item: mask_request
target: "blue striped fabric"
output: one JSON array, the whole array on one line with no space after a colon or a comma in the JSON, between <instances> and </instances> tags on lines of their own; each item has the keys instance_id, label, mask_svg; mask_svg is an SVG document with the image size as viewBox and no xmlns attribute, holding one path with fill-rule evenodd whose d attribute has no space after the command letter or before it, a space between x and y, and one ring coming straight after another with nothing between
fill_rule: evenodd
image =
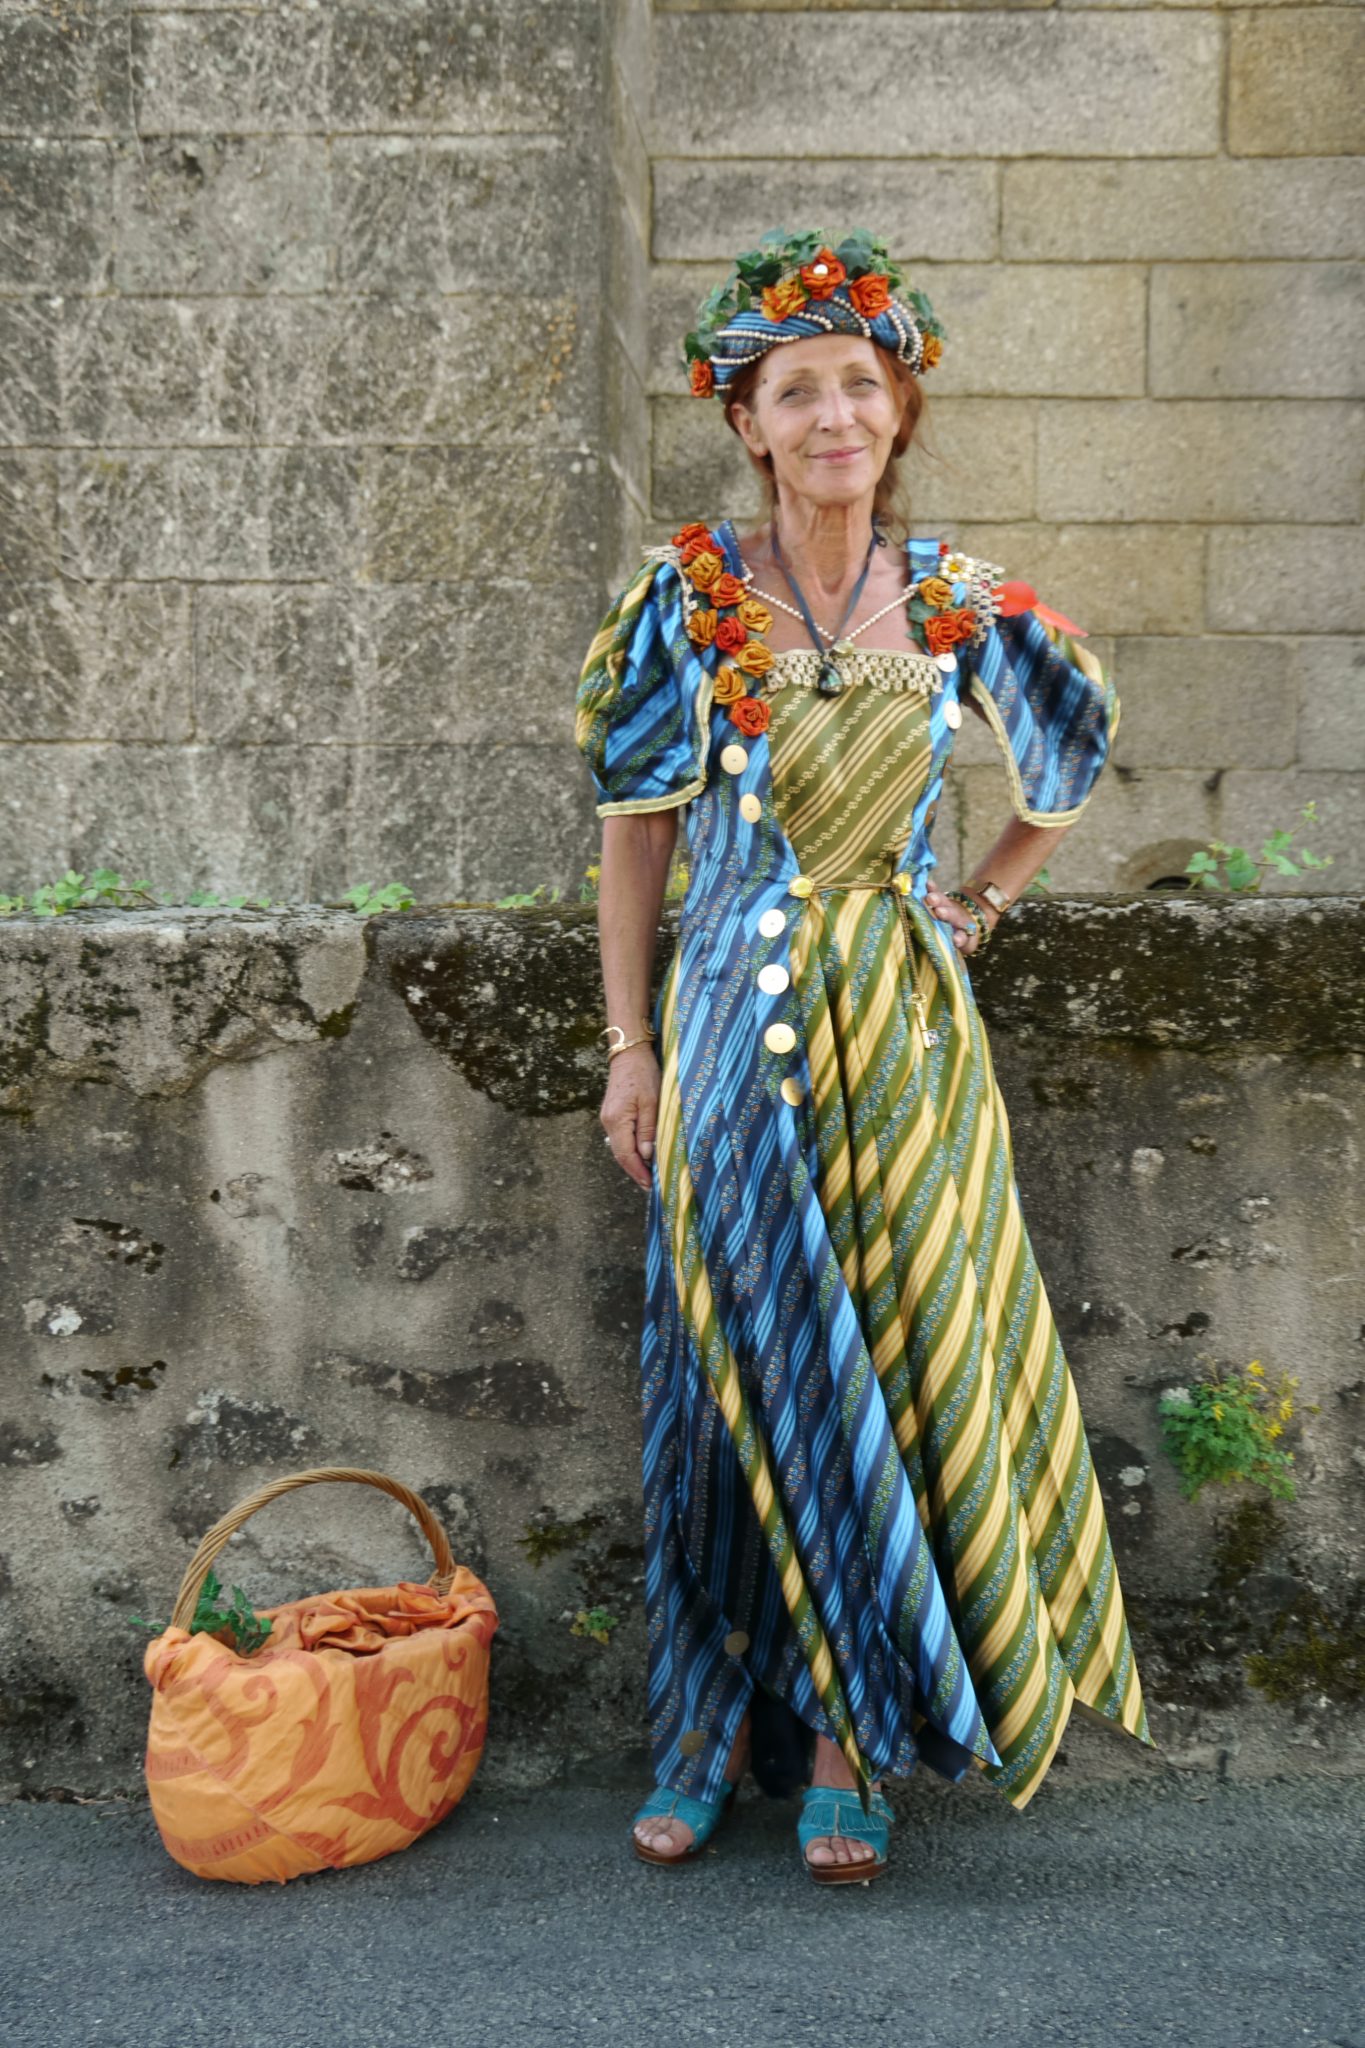
<instances>
[{"instance_id":1,"label":"blue striped fabric","mask_svg":"<svg viewBox=\"0 0 1365 2048\"><path fill-rule=\"evenodd\" d=\"M788 966L805 905L788 891L800 867L775 810L767 735L749 740L742 774L707 770L735 729L710 697L714 650L700 657L684 632L681 572L664 550L646 559L596 635L579 688L577 732L604 816L691 802L687 815L689 882L676 949L654 1012L663 1071L656 1162L649 1199L642 1363L646 1583L651 1741L657 1782L697 1798L720 1797L726 1763L754 1684L761 1682L843 1750L864 1796L875 1772L908 1773L920 1757L948 1779L1002 1762L978 1699L913 1483L920 1475L902 1456L850 1282L819 1197L821 1166L814 1118L781 1097L783 1079L812 1088L811 1049L830 1028L824 975L794 973L781 994L763 993L756 975L769 962ZM1103 761L1110 691L1065 658L1038 620L993 625L975 657L974 689L988 691L1027 806L1082 803ZM928 702L931 759L900 865L910 893L869 897L868 949L885 948L887 921L904 916L939 997L985 1070L965 965L923 900L934 857L927 828L955 737L943 714L966 678L965 661ZM936 567L937 537L908 541L912 580ZM794 1050L769 1051L764 1032L779 1021L794 1028ZM927 1083L918 1066L895 1115L912 1116ZM744 568L730 522L717 528L732 574ZM779 909L783 930L764 937L759 920ZM758 796L761 816L745 820L739 798ZM855 1004L860 964L847 964Z\"/></svg>"}]
</instances>

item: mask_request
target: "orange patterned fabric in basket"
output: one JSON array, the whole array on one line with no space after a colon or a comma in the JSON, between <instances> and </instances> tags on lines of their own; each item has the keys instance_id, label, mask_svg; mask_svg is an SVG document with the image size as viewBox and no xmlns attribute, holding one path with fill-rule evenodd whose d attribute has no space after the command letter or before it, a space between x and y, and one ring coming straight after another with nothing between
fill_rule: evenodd
<instances>
[{"instance_id":1,"label":"orange patterned fabric in basket","mask_svg":"<svg viewBox=\"0 0 1365 2048\"><path fill-rule=\"evenodd\" d=\"M145 1766L151 1804L164 1845L175 1861L199 1876L245 1883L286 1880L303 1872L368 1862L407 1846L452 1810L472 1779L486 1739L489 1648L499 1620L488 1588L466 1567L457 1567L448 1595L411 1583L325 1595L264 1610L274 1624L266 1645L246 1659L207 1634L170 1627L148 1645L143 1666L154 1692Z\"/></svg>"}]
</instances>

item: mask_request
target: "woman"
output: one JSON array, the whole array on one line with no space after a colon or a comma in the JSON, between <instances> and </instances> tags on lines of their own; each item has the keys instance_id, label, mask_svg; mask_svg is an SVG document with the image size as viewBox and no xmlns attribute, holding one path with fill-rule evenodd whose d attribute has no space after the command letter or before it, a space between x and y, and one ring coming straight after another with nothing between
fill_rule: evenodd
<instances>
[{"instance_id":1,"label":"woman","mask_svg":"<svg viewBox=\"0 0 1365 2048\"><path fill-rule=\"evenodd\" d=\"M656 1791L634 1820L635 1853L657 1863L695 1858L731 1801L761 1716L766 1752L776 1716L815 1745L797 1836L805 1868L817 1882L864 1881L885 1869L890 1812L877 1775L908 1775L920 1758L952 1781L976 1765L1021 1809L1045 1774L1075 1703L1151 1745L1112 1549L1073 1386L1018 1205L1007 1120L966 967L1086 803L1118 722L1116 693L1068 620L934 535L891 544L897 472L944 336L923 293L905 293L881 242L775 230L709 294L683 347L695 396L717 396L762 478L768 514L756 532L692 522L647 555L596 635L579 684L577 730L604 820L599 917L610 1061L601 1118L617 1162L649 1195L643 1373L649 1695ZM984 717L1002 747L1016 812L964 889L937 887L929 831L964 702ZM689 879L676 950L649 1021L652 955L680 808L687 805Z\"/></svg>"}]
</instances>

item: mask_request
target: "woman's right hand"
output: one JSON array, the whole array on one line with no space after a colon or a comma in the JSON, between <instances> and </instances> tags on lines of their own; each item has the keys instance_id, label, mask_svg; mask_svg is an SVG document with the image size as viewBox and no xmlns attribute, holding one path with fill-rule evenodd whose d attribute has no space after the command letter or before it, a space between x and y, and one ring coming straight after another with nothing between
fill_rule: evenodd
<instances>
[{"instance_id":1,"label":"woman's right hand","mask_svg":"<svg viewBox=\"0 0 1365 2048\"><path fill-rule=\"evenodd\" d=\"M660 1088L660 1070L652 1045L647 1043L629 1048L610 1060L608 1082L599 1117L616 1161L644 1191L650 1188Z\"/></svg>"}]
</instances>

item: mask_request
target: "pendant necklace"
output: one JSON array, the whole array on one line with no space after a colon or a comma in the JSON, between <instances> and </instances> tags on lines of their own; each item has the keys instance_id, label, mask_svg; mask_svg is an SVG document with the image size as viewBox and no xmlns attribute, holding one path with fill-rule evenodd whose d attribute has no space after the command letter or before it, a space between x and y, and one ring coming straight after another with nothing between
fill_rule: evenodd
<instances>
[{"instance_id":1,"label":"pendant necklace","mask_svg":"<svg viewBox=\"0 0 1365 2048\"><path fill-rule=\"evenodd\" d=\"M847 685L838 665L838 660L853 653L852 642L840 638L860 599L870 571L874 551L881 542L875 517L872 523L872 534L863 568L830 646L824 645L800 587L783 558L774 520L770 524L770 539L773 556L798 602L810 638L821 658L816 687L821 694L840 695Z\"/></svg>"}]
</instances>

